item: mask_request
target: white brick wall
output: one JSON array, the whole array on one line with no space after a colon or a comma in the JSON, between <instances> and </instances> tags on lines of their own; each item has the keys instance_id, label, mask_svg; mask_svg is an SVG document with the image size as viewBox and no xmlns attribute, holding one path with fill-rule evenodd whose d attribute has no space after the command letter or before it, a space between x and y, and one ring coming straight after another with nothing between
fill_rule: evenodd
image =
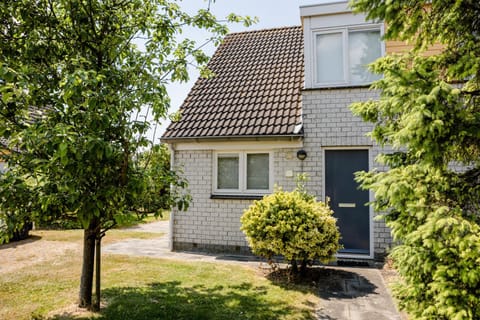
<instances>
[{"instance_id":1,"label":"white brick wall","mask_svg":"<svg viewBox=\"0 0 480 320\"><path fill-rule=\"evenodd\" d=\"M374 160L381 150L366 134L372 130L372 126L353 115L349 108L353 102L364 101L378 98L377 92L364 88L340 88L336 89L324 89L304 91L303 98L304 148L309 154L303 166L311 179L308 184L309 191L315 193L320 200L323 193L323 180L322 173L324 147L365 147L369 149L370 161L376 168L383 169ZM389 229L382 220L374 220L373 240L375 256L382 257L391 246L392 241Z\"/></svg>"},{"instance_id":2,"label":"white brick wall","mask_svg":"<svg viewBox=\"0 0 480 320\"><path fill-rule=\"evenodd\" d=\"M323 195L323 147L367 147L370 151L370 163L382 170L374 160L381 150L366 135L373 127L352 114L348 106L354 102L378 98L377 93L365 88L341 88L337 89L309 90L303 93L304 150L309 154L302 164L296 157L297 148L275 149L274 154L274 183L286 190L292 190L295 186L295 178L286 177L286 170L292 170L294 177L303 170L309 175L308 190L321 199ZM175 152L175 164L182 167L189 182L189 188L193 199L188 212L174 211L173 232L174 250L190 249L235 252L248 252L246 240L240 229L240 218L246 208L251 204L253 200L223 199L210 199L212 192L213 164L213 150L184 150ZM374 248L375 256L380 257L391 247L391 238L389 230L382 221L374 220Z\"/></svg>"},{"instance_id":3,"label":"white brick wall","mask_svg":"<svg viewBox=\"0 0 480 320\"><path fill-rule=\"evenodd\" d=\"M189 182L189 189L193 199L187 212L174 210L173 235L174 249L180 250L185 249L193 249L217 251L231 251L248 252L247 243L244 235L240 230L240 218L246 208L251 204L253 200L223 199L210 199L212 192L213 164L213 151L209 150L197 151L186 150L175 152L175 165L180 166ZM295 186L294 178L284 176L287 170L293 171L295 175L300 172L300 163L296 156L297 149L276 149L274 153L274 183L286 190L292 190Z\"/></svg>"}]
</instances>

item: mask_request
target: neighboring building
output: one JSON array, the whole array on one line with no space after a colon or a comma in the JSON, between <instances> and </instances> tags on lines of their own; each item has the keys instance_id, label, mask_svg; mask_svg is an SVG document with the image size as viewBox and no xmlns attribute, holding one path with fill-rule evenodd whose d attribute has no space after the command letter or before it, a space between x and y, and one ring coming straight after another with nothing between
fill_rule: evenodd
<instances>
[{"instance_id":1,"label":"neighboring building","mask_svg":"<svg viewBox=\"0 0 480 320\"><path fill-rule=\"evenodd\" d=\"M5 158L12 152L20 152L20 150L17 146L13 146L9 145L9 140L0 136L0 173L4 172L7 168L7 163L6 165ZM32 124L37 121L41 119L44 115L50 108L46 107L42 108L34 107L30 106L28 110L26 117L20 120L26 124ZM9 121L8 119L3 121Z\"/></svg>"},{"instance_id":2,"label":"neighboring building","mask_svg":"<svg viewBox=\"0 0 480 320\"><path fill-rule=\"evenodd\" d=\"M170 125L162 139L171 145L174 167L181 167L188 181L193 201L187 212L173 211L172 216L172 250L198 250L243 253L249 252L245 237L240 230L240 216L253 200L272 192L275 184L287 190L295 188L295 176L303 171L309 175L308 189L322 201L328 196L338 222L344 247L338 256L342 258L369 259L381 259L391 245L390 232L383 222L375 220L372 208L366 205L374 196L367 191L359 190L352 173L361 170L368 170L376 166L374 159L381 150L365 134L373 129L371 125L352 115L348 105L354 102L378 98L378 93L369 89L370 83L378 78L366 70L365 65L389 52L389 44L381 40L384 29L384 23L366 22L363 14L353 15L345 2L300 7L303 27L290 27L230 34L218 49L208 66L217 75L211 79L198 79L181 108L181 120ZM401 50L402 43L391 44L391 52ZM303 161L296 157L299 150L307 152Z\"/></svg>"}]
</instances>

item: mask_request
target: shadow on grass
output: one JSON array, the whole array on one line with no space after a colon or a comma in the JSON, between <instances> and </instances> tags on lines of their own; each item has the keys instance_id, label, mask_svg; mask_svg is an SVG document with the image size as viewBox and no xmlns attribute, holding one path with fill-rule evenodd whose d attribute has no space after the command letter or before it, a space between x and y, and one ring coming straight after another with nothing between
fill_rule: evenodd
<instances>
[{"instance_id":1,"label":"shadow on grass","mask_svg":"<svg viewBox=\"0 0 480 320\"><path fill-rule=\"evenodd\" d=\"M166 319L276 319L291 315L298 319L312 319L312 314L306 309L300 309L284 303L268 301L267 296L267 288L262 286L255 286L246 282L239 285L208 287L201 285L186 287L179 281L172 281L164 283L153 283L145 287L128 287L108 288L103 291L103 296L108 305L101 311L101 316L95 319L118 319L141 320ZM52 318L57 320L80 319L88 319L63 314Z\"/></svg>"},{"instance_id":2,"label":"shadow on grass","mask_svg":"<svg viewBox=\"0 0 480 320\"><path fill-rule=\"evenodd\" d=\"M27 239L15 241L12 241L8 243L4 244L0 244L0 250L5 249L22 247L20 246L37 241L42 239L42 237L41 236L33 235L29 235L29 236Z\"/></svg>"},{"instance_id":3,"label":"shadow on grass","mask_svg":"<svg viewBox=\"0 0 480 320\"><path fill-rule=\"evenodd\" d=\"M371 294L376 294L377 286L361 274L352 271L348 271L336 268L324 267L310 267L304 277L291 277L288 269L277 269L266 276L273 283L282 287L282 288L300 290L304 292L311 292L326 300L335 299L352 299L367 296ZM353 267L351 270L355 270Z\"/></svg>"}]
</instances>

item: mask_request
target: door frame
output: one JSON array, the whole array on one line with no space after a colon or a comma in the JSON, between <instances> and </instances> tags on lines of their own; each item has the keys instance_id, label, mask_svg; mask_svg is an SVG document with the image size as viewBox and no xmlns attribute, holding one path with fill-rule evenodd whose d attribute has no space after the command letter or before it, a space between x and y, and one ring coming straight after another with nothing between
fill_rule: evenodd
<instances>
[{"instance_id":1,"label":"door frame","mask_svg":"<svg viewBox=\"0 0 480 320\"><path fill-rule=\"evenodd\" d=\"M372 150L372 146L338 146L336 147L322 147L322 201L325 201L326 181L325 177L326 157L326 151L331 150L362 150L367 151L368 163L368 171L373 167ZM369 255L355 254L341 253L337 253L335 257L340 258L365 259L374 259L374 223L373 219L375 214L371 205L369 205ZM373 192L369 189L369 202L374 201Z\"/></svg>"}]
</instances>

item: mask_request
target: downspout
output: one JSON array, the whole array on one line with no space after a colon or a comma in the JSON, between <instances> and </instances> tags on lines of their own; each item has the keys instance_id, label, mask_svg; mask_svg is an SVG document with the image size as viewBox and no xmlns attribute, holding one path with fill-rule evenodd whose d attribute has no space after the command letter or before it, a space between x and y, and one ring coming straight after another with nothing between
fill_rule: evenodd
<instances>
[{"instance_id":1,"label":"downspout","mask_svg":"<svg viewBox=\"0 0 480 320\"><path fill-rule=\"evenodd\" d=\"M173 234L174 228L173 230L174 224L174 208L172 208L170 213L169 224L169 250L173 252ZM170 153L170 169L172 170L174 169L175 153L175 149L173 144L168 144L169 149ZM173 186L171 183L170 190L172 190Z\"/></svg>"}]
</instances>

